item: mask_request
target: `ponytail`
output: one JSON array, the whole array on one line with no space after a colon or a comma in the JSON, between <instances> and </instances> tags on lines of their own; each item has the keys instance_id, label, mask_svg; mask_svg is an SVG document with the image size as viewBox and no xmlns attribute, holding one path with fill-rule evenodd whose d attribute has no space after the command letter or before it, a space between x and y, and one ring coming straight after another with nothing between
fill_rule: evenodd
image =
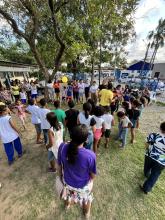
<instances>
[{"instance_id":1,"label":"ponytail","mask_svg":"<svg viewBox=\"0 0 165 220\"><path fill-rule=\"evenodd\" d=\"M78 153L78 146L80 145L74 142L72 140L69 145L67 153L67 157L69 164L73 164L71 165L75 164Z\"/></svg>"},{"instance_id":2,"label":"ponytail","mask_svg":"<svg viewBox=\"0 0 165 220\"><path fill-rule=\"evenodd\" d=\"M89 117L89 111L84 111L85 113L85 118L88 119Z\"/></svg>"},{"instance_id":3,"label":"ponytail","mask_svg":"<svg viewBox=\"0 0 165 220\"><path fill-rule=\"evenodd\" d=\"M71 140L70 144L69 144L66 157L68 161L68 163L73 165L75 164L77 159L78 153L79 148L78 147L82 145L87 139L88 135L88 127L87 129L86 125L77 125L79 126L75 126L72 130L71 135L70 133Z\"/></svg>"},{"instance_id":4,"label":"ponytail","mask_svg":"<svg viewBox=\"0 0 165 220\"><path fill-rule=\"evenodd\" d=\"M85 118L88 119L91 111L92 109L92 108L91 104L87 102L88 103L84 103L83 105L83 109L85 114Z\"/></svg>"}]
</instances>

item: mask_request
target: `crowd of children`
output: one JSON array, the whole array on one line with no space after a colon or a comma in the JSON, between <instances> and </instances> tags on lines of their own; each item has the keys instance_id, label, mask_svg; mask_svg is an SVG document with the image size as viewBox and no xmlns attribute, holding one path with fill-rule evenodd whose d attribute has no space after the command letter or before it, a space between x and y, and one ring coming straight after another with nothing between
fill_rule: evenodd
<instances>
[{"instance_id":1,"label":"crowd of children","mask_svg":"<svg viewBox=\"0 0 165 220\"><path fill-rule=\"evenodd\" d=\"M124 149L127 144L127 137L130 130L131 137L131 144L135 144L136 134L136 129L138 129L140 125L140 118L143 110L147 104L146 95L134 93L128 86L124 88L120 85L112 89L112 85L110 81L107 85L103 85L99 91L95 81L91 87L90 87L87 81L85 85L82 81L79 82L75 81L72 83L68 83L67 87L64 87L64 93L62 93L62 101L67 102L69 108L65 112L61 107L61 103L59 97L60 89L57 81L55 87L56 99L54 102L54 110L48 108L47 102L45 98L41 98L37 104L37 90L36 85L32 84L31 87L31 97L26 106L26 94L24 90L20 90L20 96L15 93L16 102L12 112L17 111L17 116L21 121L25 130L26 128L26 113L31 115L31 122L34 126L36 131L36 144L42 144L43 142L48 152L49 172L56 172L56 169L58 157L58 149L63 142L68 141L68 136L73 137L74 129L79 125L85 125L85 129L88 133L86 141L84 144L84 148L94 152L98 157L99 153L98 149L102 138L106 149L111 145L111 134L116 119L118 126L118 132L116 141L120 141L119 148ZM8 164L11 165L14 161L14 148L19 156L17 157L22 157L23 152L20 137L20 132L16 127L11 119L10 112L6 105L2 104L0 106L0 137L4 145L4 147L8 160ZM111 94L113 91L113 95L112 99L107 99L111 102L106 106L102 106L99 99L99 94L102 88L107 89L111 89ZM82 109L75 109L75 103L82 103ZM87 101L84 103L84 95ZM73 148L72 153L76 155ZM114 118L116 114L117 119ZM42 133L43 135L43 140L42 139Z\"/></svg>"}]
</instances>

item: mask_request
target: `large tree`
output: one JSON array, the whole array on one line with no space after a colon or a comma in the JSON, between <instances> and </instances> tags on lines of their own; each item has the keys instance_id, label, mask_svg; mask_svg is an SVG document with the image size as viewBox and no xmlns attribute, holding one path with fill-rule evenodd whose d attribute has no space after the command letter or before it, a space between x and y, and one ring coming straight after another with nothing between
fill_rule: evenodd
<instances>
[{"instance_id":1,"label":"large tree","mask_svg":"<svg viewBox=\"0 0 165 220\"><path fill-rule=\"evenodd\" d=\"M55 74L62 61L73 62L82 56L89 56L93 67L97 61L99 44L101 43L101 47L108 52L112 54L116 54L120 52L132 33L132 28L133 20L131 15L134 11L138 0L122 0L120 1L112 0L50 0L46 1L42 0L4 0L0 7L0 15L7 21L16 37L24 39L28 44L38 64L46 79L50 78L49 77L47 66L55 68L54 69Z\"/></svg>"}]
</instances>

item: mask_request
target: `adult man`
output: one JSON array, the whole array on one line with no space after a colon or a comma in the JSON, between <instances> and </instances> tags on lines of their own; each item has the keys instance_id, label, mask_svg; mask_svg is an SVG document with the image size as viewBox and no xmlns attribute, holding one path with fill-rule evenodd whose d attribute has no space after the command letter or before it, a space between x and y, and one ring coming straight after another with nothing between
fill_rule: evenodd
<instances>
[{"instance_id":1,"label":"adult man","mask_svg":"<svg viewBox=\"0 0 165 220\"><path fill-rule=\"evenodd\" d=\"M107 89L104 85L104 88L99 92L100 104L100 105L104 107L106 106L110 106L111 103L113 98L113 92L111 91L112 89L112 84L108 84L108 88Z\"/></svg>"}]
</instances>

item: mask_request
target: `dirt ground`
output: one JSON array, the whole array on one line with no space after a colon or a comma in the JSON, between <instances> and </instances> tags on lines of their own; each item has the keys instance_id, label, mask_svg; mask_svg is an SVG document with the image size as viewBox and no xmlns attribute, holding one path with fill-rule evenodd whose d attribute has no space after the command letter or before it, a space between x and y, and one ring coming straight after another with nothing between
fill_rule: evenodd
<instances>
[{"instance_id":1,"label":"dirt ground","mask_svg":"<svg viewBox=\"0 0 165 220\"><path fill-rule=\"evenodd\" d=\"M165 121L165 106L160 106L156 104L153 104L145 108L141 118L140 125L140 131L144 134L146 135L150 133L151 132L157 132L159 131L159 127L161 122Z\"/></svg>"}]
</instances>

